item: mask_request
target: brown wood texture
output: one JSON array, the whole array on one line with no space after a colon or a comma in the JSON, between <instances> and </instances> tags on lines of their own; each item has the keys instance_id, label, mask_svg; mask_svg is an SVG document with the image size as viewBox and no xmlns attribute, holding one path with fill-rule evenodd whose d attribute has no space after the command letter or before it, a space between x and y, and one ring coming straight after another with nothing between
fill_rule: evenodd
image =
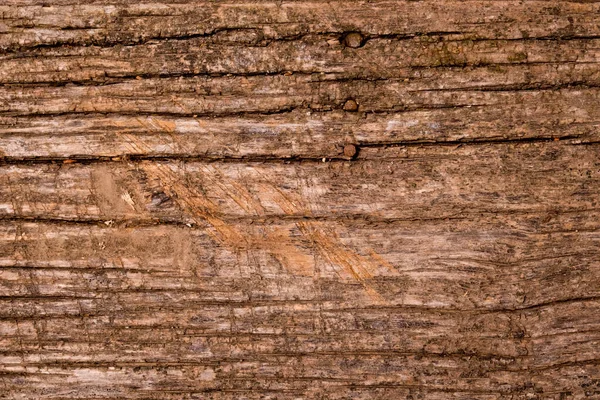
<instances>
[{"instance_id":1,"label":"brown wood texture","mask_svg":"<svg viewBox=\"0 0 600 400\"><path fill-rule=\"evenodd\" d=\"M600 2L580 0L264 1L4 0L0 6L0 399L557 399L600 399Z\"/></svg>"}]
</instances>

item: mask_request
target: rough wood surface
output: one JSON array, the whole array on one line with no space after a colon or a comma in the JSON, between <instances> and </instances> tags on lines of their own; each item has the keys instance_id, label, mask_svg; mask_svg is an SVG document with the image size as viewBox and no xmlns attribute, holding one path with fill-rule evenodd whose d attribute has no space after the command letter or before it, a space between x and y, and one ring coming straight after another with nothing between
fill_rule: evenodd
<instances>
[{"instance_id":1,"label":"rough wood surface","mask_svg":"<svg viewBox=\"0 0 600 400\"><path fill-rule=\"evenodd\" d=\"M599 399L600 387L600 3L593 1L495 1L491 0L220 2L204 1L4 0L0 7L0 399Z\"/></svg>"}]
</instances>

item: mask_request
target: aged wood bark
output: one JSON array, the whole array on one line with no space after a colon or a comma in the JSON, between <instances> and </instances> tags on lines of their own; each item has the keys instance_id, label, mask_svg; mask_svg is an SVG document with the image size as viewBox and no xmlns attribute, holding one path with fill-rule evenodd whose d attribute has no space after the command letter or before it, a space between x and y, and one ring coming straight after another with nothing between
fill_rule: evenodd
<instances>
[{"instance_id":1,"label":"aged wood bark","mask_svg":"<svg viewBox=\"0 0 600 400\"><path fill-rule=\"evenodd\" d=\"M0 399L600 399L600 3L592 1L489 0L221 2L201 1L3 0L0 15Z\"/></svg>"}]
</instances>

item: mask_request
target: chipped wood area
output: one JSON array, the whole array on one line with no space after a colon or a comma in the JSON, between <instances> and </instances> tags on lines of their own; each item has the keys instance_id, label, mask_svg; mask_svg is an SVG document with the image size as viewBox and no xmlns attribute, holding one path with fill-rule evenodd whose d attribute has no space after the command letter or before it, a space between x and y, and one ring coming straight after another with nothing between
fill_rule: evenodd
<instances>
[{"instance_id":1,"label":"chipped wood area","mask_svg":"<svg viewBox=\"0 0 600 400\"><path fill-rule=\"evenodd\" d=\"M600 387L600 3L592 1L527 1L489 0L225 2L138 0L3 0L0 15L0 399L599 399Z\"/></svg>"}]
</instances>

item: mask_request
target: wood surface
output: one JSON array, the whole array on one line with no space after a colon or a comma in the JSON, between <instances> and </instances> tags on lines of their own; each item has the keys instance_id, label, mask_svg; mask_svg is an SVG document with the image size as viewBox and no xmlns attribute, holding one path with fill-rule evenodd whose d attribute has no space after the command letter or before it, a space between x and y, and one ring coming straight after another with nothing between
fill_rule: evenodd
<instances>
[{"instance_id":1,"label":"wood surface","mask_svg":"<svg viewBox=\"0 0 600 400\"><path fill-rule=\"evenodd\" d=\"M4 0L0 5L0 399L600 399L600 3L595 1L521 0L322 1Z\"/></svg>"}]
</instances>

